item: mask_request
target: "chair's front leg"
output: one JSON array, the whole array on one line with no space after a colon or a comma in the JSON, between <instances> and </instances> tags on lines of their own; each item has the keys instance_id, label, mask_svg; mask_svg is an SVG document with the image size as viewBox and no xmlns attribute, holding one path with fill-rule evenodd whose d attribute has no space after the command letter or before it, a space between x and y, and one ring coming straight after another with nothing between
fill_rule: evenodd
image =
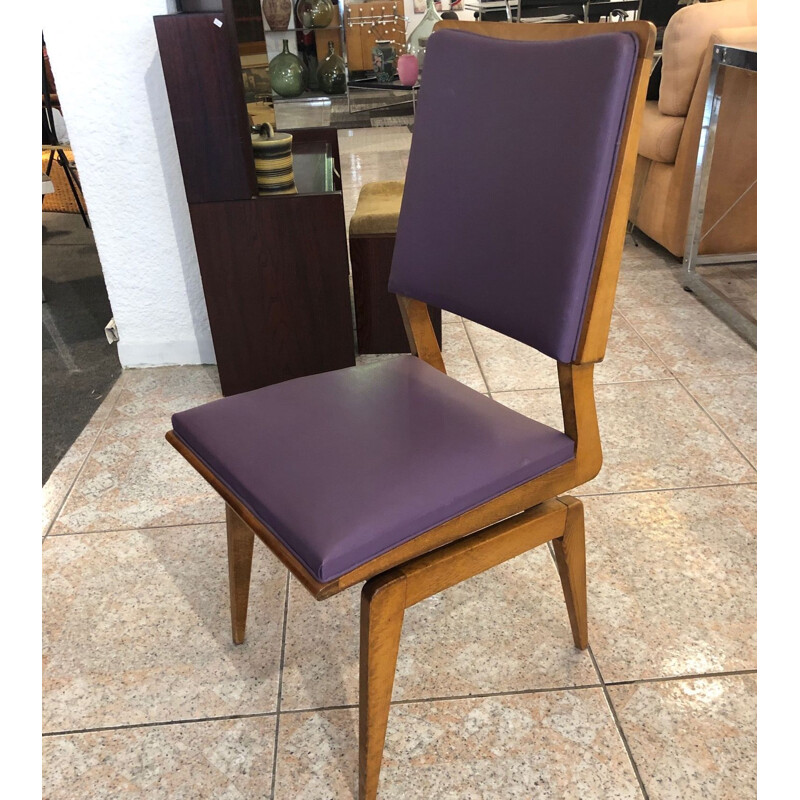
<instances>
[{"instance_id":1,"label":"chair's front leg","mask_svg":"<svg viewBox=\"0 0 800 800\"><path fill-rule=\"evenodd\" d=\"M360 657L359 756L359 800L375 800L377 792L394 679L400 636L404 617L406 594L406 579L401 570L394 570L369 580L362 589L361 601Z\"/></svg>"},{"instance_id":2,"label":"chair's front leg","mask_svg":"<svg viewBox=\"0 0 800 800\"><path fill-rule=\"evenodd\" d=\"M226 503L227 541L232 633L234 644L244 643L249 593L250 580L254 540L254 532L238 516Z\"/></svg>"},{"instance_id":3,"label":"chair's front leg","mask_svg":"<svg viewBox=\"0 0 800 800\"><path fill-rule=\"evenodd\" d=\"M586 581L585 542L583 505L580 500L565 495L558 499L568 507L564 534L560 537L552 540L557 564L567 607L575 645L580 649L586 649L588 644L587 596Z\"/></svg>"}]
</instances>

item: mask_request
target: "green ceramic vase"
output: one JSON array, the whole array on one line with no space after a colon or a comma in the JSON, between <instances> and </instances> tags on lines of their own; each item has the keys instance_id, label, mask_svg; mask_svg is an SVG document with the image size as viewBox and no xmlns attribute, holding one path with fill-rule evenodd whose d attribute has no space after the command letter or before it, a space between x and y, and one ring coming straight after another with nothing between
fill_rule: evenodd
<instances>
[{"instance_id":1,"label":"green ceramic vase","mask_svg":"<svg viewBox=\"0 0 800 800\"><path fill-rule=\"evenodd\" d=\"M319 87L323 92L333 95L342 94L346 93L346 70L344 61L335 51L333 42L328 41L328 55L321 61L317 70L317 79Z\"/></svg>"},{"instance_id":2,"label":"green ceramic vase","mask_svg":"<svg viewBox=\"0 0 800 800\"><path fill-rule=\"evenodd\" d=\"M289 42L285 39L283 43L283 51L269 62L269 71L272 88L280 97L291 98L300 96L306 87L305 69L300 59L289 50Z\"/></svg>"}]
</instances>

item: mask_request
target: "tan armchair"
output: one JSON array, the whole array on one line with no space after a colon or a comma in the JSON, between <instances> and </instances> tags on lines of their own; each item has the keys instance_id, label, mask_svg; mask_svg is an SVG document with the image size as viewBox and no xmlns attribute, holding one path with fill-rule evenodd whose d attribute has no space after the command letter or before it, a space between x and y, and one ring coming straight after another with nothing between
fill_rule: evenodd
<instances>
[{"instance_id":1,"label":"tan armchair","mask_svg":"<svg viewBox=\"0 0 800 800\"><path fill-rule=\"evenodd\" d=\"M683 256L713 45L723 43L755 50L757 38L756 0L720 0L716 2L694 4L681 9L671 19L664 34L662 74L658 101L648 101L645 106L630 219L641 231L678 257ZM728 69L725 78L705 212L700 253L756 252L756 78L754 74Z\"/></svg>"}]
</instances>

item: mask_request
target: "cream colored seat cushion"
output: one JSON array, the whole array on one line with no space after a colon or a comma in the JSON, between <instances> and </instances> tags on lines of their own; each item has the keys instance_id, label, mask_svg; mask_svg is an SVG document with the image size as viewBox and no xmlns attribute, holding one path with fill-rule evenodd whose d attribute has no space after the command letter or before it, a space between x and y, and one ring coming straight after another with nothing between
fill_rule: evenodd
<instances>
[{"instance_id":1,"label":"cream colored seat cushion","mask_svg":"<svg viewBox=\"0 0 800 800\"><path fill-rule=\"evenodd\" d=\"M371 182L364 185L359 195L356 209L351 219L349 231L351 236L356 235L390 235L396 233L404 187L404 181Z\"/></svg>"},{"instance_id":2,"label":"cream colored seat cushion","mask_svg":"<svg viewBox=\"0 0 800 800\"><path fill-rule=\"evenodd\" d=\"M647 101L644 109L641 136L638 150L639 154L653 161L670 164L675 162L686 117L667 116L658 111L658 101Z\"/></svg>"}]
</instances>

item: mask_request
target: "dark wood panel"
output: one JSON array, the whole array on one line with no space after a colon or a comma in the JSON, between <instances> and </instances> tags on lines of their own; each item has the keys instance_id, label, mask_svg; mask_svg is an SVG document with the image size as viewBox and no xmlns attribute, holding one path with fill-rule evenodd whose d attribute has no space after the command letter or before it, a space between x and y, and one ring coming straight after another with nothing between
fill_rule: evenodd
<instances>
[{"instance_id":1,"label":"dark wood panel","mask_svg":"<svg viewBox=\"0 0 800 800\"><path fill-rule=\"evenodd\" d=\"M257 192L250 133L239 63L234 41L235 31L224 13L173 14L153 17L187 196L189 203L244 199L253 197ZM222 26L215 25L215 19L223 22Z\"/></svg>"},{"instance_id":2,"label":"dark wood panel","mask_svg":"<svg viewBox=\"0 0 800 800\"><path fill-rule=\"evenodd\" d=\"M339 192L319 195L268 197L236 202L189 204L197 252L223 392L227 396L297 377L355 365L355 352L349 290L347 252L342 198Z\"/></svg>"},{"instance_id":3,"label":"dark wood panel","mask_svg":"<svg viewBox=\"0 0 800 800\"><path fill-rule=\"evenodd\" d=\"M358 351L363 354L388 353L408 353L410 349L396 296L387 290L395 239L393 236L353 236L350 240L350 246ZM429 313L440 347L442 342L440 309L429 306Z\"/></svg>"}]
</instances>

